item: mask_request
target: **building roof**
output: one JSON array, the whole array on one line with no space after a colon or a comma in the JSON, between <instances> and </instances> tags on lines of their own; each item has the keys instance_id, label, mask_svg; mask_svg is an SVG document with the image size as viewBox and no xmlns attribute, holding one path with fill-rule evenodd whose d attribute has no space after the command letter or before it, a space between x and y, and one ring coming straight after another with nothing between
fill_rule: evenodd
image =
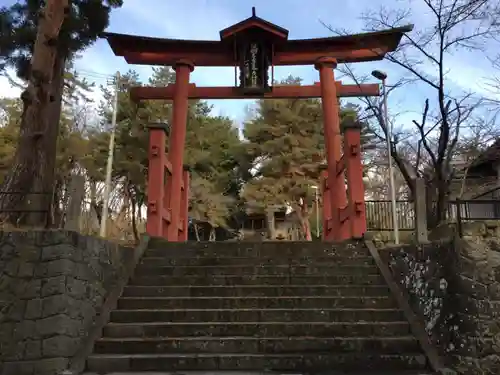
<instances>
[{"instance_id":1,"label":"building roof","mask_svg":"<svg viewBox=\"0 0 500 375\"><path fill-rule=\"evenodd\" d=\"M252 17L220 31L221 41L186 40L148 37L106 32L101 35L107 40L115 55L124 57L127 62L134 64L159 65L172 65L180 59L189 59L197 66L232 66L236 64L235 58L234 43L228 43L236 34L249 30L258 30L268 36L265 40L272 40L274 53L273 60L274 65L299 65L312 64L318 58L323 56L336 57L339 63L380 60L388 53L396 49L403 35L413 29L413 25L406 26L374 32L309 39L288 40L288 30L253 15Z\"/></svg>"},{"instance_id":2,"label":"building roof","mask_svg":"<svg viewBox=\"0 0 500 375\"><path fill-rule=\"evenodd\" d=\"M255 7L252 7L252 16L238 23L231 26L220 31L220 35L221 41L230 40L238 34L243 33L249 31L260 31L265 33L269 37L273 39L274 41L287 40L289 32L288 30L261 18L256 16Z\"/></svg>"},{"instance_id":3,"label":"building roof","mask_svg":"<svg viewBox=\"0 0 500 375\"><path fill-rule=\"evenodd\" d=\"M492 175L496 175L496 170L494 165L500 161L500 138L499 138L476 158L473 160L468 169L468 174L473 174L478 173Z\"/></svg>"}]
</instances>

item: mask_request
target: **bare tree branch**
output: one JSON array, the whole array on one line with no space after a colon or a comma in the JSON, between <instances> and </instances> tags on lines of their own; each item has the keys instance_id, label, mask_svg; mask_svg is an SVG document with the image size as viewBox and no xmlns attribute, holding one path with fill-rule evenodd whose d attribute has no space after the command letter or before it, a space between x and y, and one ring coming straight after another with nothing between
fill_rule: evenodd
<instances>
[{"instance_id":1,"label":"bare tree branch","mask_svg":"<svg viewBox=\"0 0 500 375\"><path fill-rule=\"evenodd\" d=\"M432 23L405 35L395 51L386 55L386 60L398 67L404 72L399 82L388 90L388 94L398 91L403 87L408 89L408 83L422 83L432 90L425 98L420 121L413 120L414 131L407 127L397 135L404 135L404 140L390 140L391 151L395 162L408 185L408 189L412 192L413 178L423 175L427 180L430 194L436 202L430 225L435 225L444 217L447 198L450 193L450 182L454 177L454 170L451 166L459 152L463 151L471 130L477 120L476 112L484 106L485 100L476 94L460 93L449 84L447 64L450 54L459 50L463 53L473 50L481 50L487 48L485 43L499 36L500 30L496 17L500 14L500 0L416 0L429 10L426 16ZM397 27L410 22L412 8L396 9L383 8L363 14L367 32ZM381 100L372 98L362 98L362 102L366 104L366 117L374 126L374 134L381 140L387 138L387 125L384 120ZM364 80L358 77L349 65L338 69L359 85ZM500 78L492 81L492 87L496 92L500 91ZM328 29L337 34L346 34L345 30L340 31L324 24ZM393 116L391 122L396 121Z\"/></svg>"}]
</instances>

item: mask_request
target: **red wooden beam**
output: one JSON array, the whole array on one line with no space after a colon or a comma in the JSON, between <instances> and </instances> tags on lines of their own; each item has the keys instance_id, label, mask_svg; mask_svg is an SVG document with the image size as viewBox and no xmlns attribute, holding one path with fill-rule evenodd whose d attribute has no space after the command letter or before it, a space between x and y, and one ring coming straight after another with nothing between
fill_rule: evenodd
<instances>
[{"instance_id":1,"label":"red wooden beam","mask_svg":"<svg viewBox=\"0 0 500 375\"><path fill-rule=\"evenodd\" d=\"M329 57L337 59L338 63L345 63L369 61L380 59L382 59L389 49L384 47L385 48L379 48L351 50L345 50L333 51L326 54ZM316 52L277 52L273 60L275 66L296 65L307 65L314 64L319 59L326 56L324 51L320 51Z\"/></svg>"},{"instance_id":2,"label":"red wooden beam","mask_svg":"<svg viewBox=\"0 0 500 375\"><path fill-rule=\"evenodd\" d=\"M212 67L217 66L225 67L223 66L233 67L238 64L234 59L233 54L228 52L215 53L217 52L174 51L170 52L124 52L123 55L128 64L149 65L160 65L173 66L178 60L188 60L196 66ZM378 47L353 50L323 51L299 51L295 52L281 51L277 51L273 59L274 66L299 65L313 65L319 58L327 56L337 59L338 63L344 63L370 61L382 59L389 49L388 47Z\"/></svg>"},{"instance_id":3,"label":"red wooden beam","mask_svg":"<svg viewBox=\"0 0 500 375\"><path fill-rule=\"evenodd\" d=\"M271 92L260 95L244 95L237 87L198 87L194 84L191 84L189 90L189 99L241 99L264 98L272 98L276 99L285 98L316 98L321 97L321 88L318 84L302 86L274 86ZM171 84L165 87L134 87L130 89L131 98L136 101L143 100L173 100L175 84ZM378 84L344 85L340 82L337 82L337 96L344 97L377 96L381 93Z\"/></svg>"},{"instance_id":4,"label":"red wooden beam","mask_svg":"<svg viewBox=\"0 0 500 375\"><path fill-rule=\"evenodd\" d=\"M145 64L172 65L180 59L191 59L196 66L234 66L233 44L224 42L225 37L244 28L252 26L267 30L269 39L272 33L281 39L286 39L288 31L261 19L250 18L246 20L221 31L222 41L215 41L185 40L158 38L112 33L103 33L102 37L106 38L116 56L124 56L129 62L137 64ZM353 35L345 35L332 37L282 41L275 46L274 65L303 65L313 64L318 57L335 57L340 62L352 62L382 59L385 52L395 51L403 35L413 29L412 25L397 28Z\"/></svg>"},{"instance_id":5,"label":"red wooden beam","mask_svg":"<svg viewBox=\"0 0 500 375\"><path fill-rule=\"evenodd\" d=\"M326 224L326 228L324 228L328 231L332 230L333 228L333 220L330 218L325 220Z\"/></svg>"},{"instance_id":6,"label":"red wooden beam","mask_svg":"<svg viewBox=\"0 0 500 375\"><path fill-rule=\"evenodd\" d=\"M345 206L341 208L340 208L338 213L340 222L343 223L348 220L349 220L350 216L349 206Z\"/></svg>"},{"instance_id":7,"label":"red wooden beam","mask_svg":"<svg viewBox=\"0 0 500 375\"><path fill-rule=\"evenodd\" d=\"M164 166L167 178L171 178L170 177L172 173L172 166L169 160L167 159L165 159Z\"/></svg>"},{"instance_id":8,"label":"red wooden beam","mask_svg":"<svg viewBox=\"0 0 500 375\"><path fill-rule=\"evenodd\" d=\"M226 66L233 67L238 64L234 59L234 53L217 53L217 52L210 54L206 52L195 52L173 51L171 52L125 52L123 55L127 63L141 65L157 65L174 66L179 60L189 60L196 67L213 67Z\"/></svg>"},{"instance_id":9,"label":"red wooden beam","mask_svg":"<svg viewBox=\"0 0 500 375\"><path fill-rule=\"evenodd\" d=\"M166 209L163 206L161 209L161 212L163 220L167 222L167 223L171 223L171 214L170 210Z\"/></svg>"},{"instance_id":10,"label":"red wooden beam","mask_svg":"<svg viewBox=\"0 0 500 375\"><path fill-rule=\"evenodd\" d=\"M337 161L336 170L336 172L337 176L343 173L345 173L344 172L346 168L346 160L345 155L342 155L340 159L340 160Z\"/></svg>"}]
</instances>

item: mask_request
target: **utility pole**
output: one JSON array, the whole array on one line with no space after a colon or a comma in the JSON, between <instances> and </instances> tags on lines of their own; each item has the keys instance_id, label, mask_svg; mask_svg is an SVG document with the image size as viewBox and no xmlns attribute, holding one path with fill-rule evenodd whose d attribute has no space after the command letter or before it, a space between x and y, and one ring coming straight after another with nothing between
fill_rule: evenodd
<instances>
[{"instance_id":1,"label":"utility pole","mask_svg":"<svg viewBox=\"0 0 500 375\"><path fill-rule=\"evenodd\" d=\"M121 73L117 72L115 78L115 91L113 107L111 130L109 145L107 165L106 171L105 186L102 213L100 227L100 236L105 238L106 234L106 225L108 217L108 213L109 199L111 187L111 181L113 164L114 150L116 127L116 123L120 80L120 74Z\"/></svg>"}]
</instances>

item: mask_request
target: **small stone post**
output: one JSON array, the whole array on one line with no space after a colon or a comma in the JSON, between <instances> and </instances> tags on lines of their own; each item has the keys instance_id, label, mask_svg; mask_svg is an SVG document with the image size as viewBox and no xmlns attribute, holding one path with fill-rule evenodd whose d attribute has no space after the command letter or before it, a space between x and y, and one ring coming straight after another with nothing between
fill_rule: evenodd
<instances>
[{"instance_id":1,"label":"small stone post","mask_svg":"<svg viewBox=\"0 0 500 375\"><path fill-rule=\"evenodd\" d=\"M426 191L425 182L423 178L415 178L415 195L414 199L415 219L415 239L418 244L428 243L427 217L426 196Z\"/></svg>"},{"instance_id":2,"label":"small stone post","mask_svg":"<svg viewBox=\"0 0 500 375\"><path fill-rule=\"evenodd\" d=\"M64 229L78 232L80 229L80 221L82 210L82 204L84 199L85 191L85 180L84 176L78 175L72 175L69 187L69 200L67 209L66 214L66 218L65 222Z\"/></svg>"}]
</instances>

